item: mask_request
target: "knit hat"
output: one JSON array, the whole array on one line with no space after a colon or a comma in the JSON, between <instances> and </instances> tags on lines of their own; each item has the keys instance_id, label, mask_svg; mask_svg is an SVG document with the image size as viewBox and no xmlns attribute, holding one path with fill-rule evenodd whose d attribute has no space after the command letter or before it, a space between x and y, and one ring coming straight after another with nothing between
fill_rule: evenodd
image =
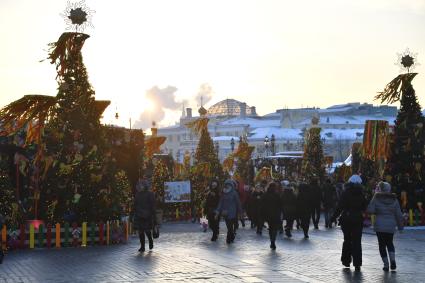
<instances>
[{"instance_id":1,"label":"knit hat","mask_svg":"<svg viewBox=\"0 0 425 283\"><path fill-rule=\"evenodd\" d=\"M386 193L390 193L391 191L391 185L389 183L381 181L381 182L378 183L377 187L377 191L379 192Z\"/></svg>"},{"instance_id":2,"label":"knit hat","mask_svg":"<svg viewBox=\"0 0 425 283\"><path fill-rule=\"evenodd\" d=\"M353 175L349 178L348 183L361 184L362 184L362 180L360 176L356 174Z\"/></svg>"}]
</instances>

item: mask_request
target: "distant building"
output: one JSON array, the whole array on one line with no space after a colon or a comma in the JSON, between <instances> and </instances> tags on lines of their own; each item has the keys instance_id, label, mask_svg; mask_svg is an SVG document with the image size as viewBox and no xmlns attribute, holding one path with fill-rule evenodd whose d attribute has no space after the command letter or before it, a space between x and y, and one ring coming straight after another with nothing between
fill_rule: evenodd
<instances>
[{"instance_id":1,"label":"distant building","mask_svg":"<svg viewBox=\"0 0 425 283\"><path fill-rule=\"evenodd\" d=\"M249 107L246 103L231 99L226 99L215 104L208 109L208 117L210 121L208 127L211 136L218 150L219 158L223 160L231 153L233 139L235 149L241 137L246 137L250 145L255 146L254 157L260 157L272 154L271 144L267 149L264 143L266 136L270 142L273 134L275 141L274 152L297 150L303 150L303 139L305 130L310 127L312 117L319 117L319 125L322 129L322 137L326 154L334 156L335 161L344 160L348 155L353 142L362 142L365 120L387 120L392 126L397 114L397 108L390 106L375 106L371 104L349 103L342 105L337 105L324 109L315 108L279 109L275 112L262 116L257 115L255 106ZM172 154L175 159L182 161L185 152L194 153L198 142L198 137L189 130L184 124L198 118L193 116L192 109L188 107L182 114L180 120L176 125L159 129L157 134L168 138L162 148L163 152Z\"/></svg>"}]
</instances>

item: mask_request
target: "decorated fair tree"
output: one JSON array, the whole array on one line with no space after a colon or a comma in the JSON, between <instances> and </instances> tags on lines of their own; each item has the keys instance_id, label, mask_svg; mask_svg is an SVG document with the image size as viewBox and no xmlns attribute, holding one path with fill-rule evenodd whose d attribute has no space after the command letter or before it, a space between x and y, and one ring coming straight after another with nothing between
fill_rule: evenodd
<instances>
[{"instance_id":1,"label":"decorated fair tree","mask_svg":"<svg viewBox=\"0 0 425 283\"><path fill-rule=\"evenodd\" d=\"M194 212L198 216L200 215L201 207L206 195L206 190L210 182L214 179L216 179L222 182L224 177L222 167L220 163L212 140L207 127L209 119L206 117L207 111L203 106L199 110L200 118L186 125L200 135L200 137L195 154L194 165L191 171L192 199L191 199Z\"/></svg>"},{"instance_id":2,"label":"decorated fair tree","mask_svg":"<svg viewBox=\"0 0 425 283\"><path fill-rule=\"evenodd\" d=\"M320 132L321 134L321 128L318 127L319 118L313 116L312 123L312 127L307 131L305 139L304 152L302 166L302 175L305 181L309 183L316 181L320 183L322 182L325 175L325 160L323 152L323 147Z\"/></svg>"},{"instance_id":3,"label":"decorated fair tree","mask_svg":"<svg viewBox=\"0 0 425 283\"><path fill-rule=\"evenodd\" d=\"M9 175L8 176L7 163L0 158L0 214L5 218L7 227L11 225L16 227L19 222L19 209L15 193L15 188L14 188Z\"/></svg>"},{"instance_id":4,"label":"decorated fair tree","mask_svg":"<svg viewBox=\"0 0 425 283\"><path fill-rule=\"evenodd\" d=\"M8 135L16 134L20 129L26 129L26 145L36 145L36 153L30 165L34 168L31 177L34 184L34 206L29 209L35 217L50 221L94 221L118 218L121 213L118 208L126 205L114 203L116 199L126 199L125 194L128 187L123 180L123 175L119 173L115 159L112 154L110 145L106 142L104 128L99 121L104 110L109 105L109 101L95 101L94 90L88 80L88 75L82 57L81 50L88 35L77 31L88 25L91 15L83 0L82 1L74 4L69 3L64 16L71 27L75 27L76 32L66 32L61 35L57 42L50 44L49 60L56 65L58 88L56 97L36 95L25 96L2 109L0 113L0 121Z\"/></svg>"},{"instance_id":5,"label":"decorated fair tree","mask_svg":"<svg viewBox=\"0 0 425 283\"><path fill-rule=\"evenodd\" d=\"M164 201L164 183L168 181L171 181L170 174L169 170L164 161L160 159L156 159L154 162L154 167L152 179L152 189L155 194L157 206L161 209L164 209L165 206Z\"/></svg>"},{"instance_id":6,"label":"decorated fair tree","mask_svg":"<svg viewBox=\"0 0 425 283\"><path fill-rule=\"evenodd\" d=\"M384 102L392 103L400 101L400 108L395 123L393 137L390 144L390 152L385 171L385 179L391 182L393 189L401 198L403 207L408 208L418 208L422 211L423 194L425 183L425 163L424 159L425 143L424 118L413 87L411 83L413 79L418 73L407 73L399 75L388 84L383 92L379 93L376 98ZM409 70L412 62L414 58L407 54L402 57L402 65Z\"/></svg>"}]
</instances>

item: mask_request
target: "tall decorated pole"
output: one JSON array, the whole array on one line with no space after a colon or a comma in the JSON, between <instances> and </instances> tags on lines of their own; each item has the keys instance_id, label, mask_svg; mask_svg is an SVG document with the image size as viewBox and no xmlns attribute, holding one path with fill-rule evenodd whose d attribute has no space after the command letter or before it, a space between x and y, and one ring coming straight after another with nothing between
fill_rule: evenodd
<instances>
[{"instance_id":1,"label":"tall decorated pole","mask_svg":"<svg viewBox=\"0 0 425 283\"><path fill-rule=\"evenodd\" d=\"M400 196L403 208L423 210L422 205L424 199L425 177L425 163L424 159L425 147L425 141L424 118L421 112L421 108L418 102L415 91L411 82L418 73L411 73L416 64L416 55L412 53L408 49L403 53L398 55L398 64L407 72L399 75L387 84L386 88L375 97L383 103L394 103L400 101L400 106L395 123L393 136L390 144L389 157L386 165L385 174L386 180L391 182L393 189Z\"/></svg>"},{"instance_id":2,"label":"tall decorated pole","mask_svg":"<svg viewBox=\"0 0 425 283\"><path fill-rule=\"evenodd\" d=\"M312 126L308 130L306 134L305 141L303 160L302 165L302 175L305 181L309 183L316 181L320 183L322 182L325 175L325 160L323 152L323 147L320 133L322 128L318 127L319 118L313 116L312 121Z\"/></svg>"}]
</instances>

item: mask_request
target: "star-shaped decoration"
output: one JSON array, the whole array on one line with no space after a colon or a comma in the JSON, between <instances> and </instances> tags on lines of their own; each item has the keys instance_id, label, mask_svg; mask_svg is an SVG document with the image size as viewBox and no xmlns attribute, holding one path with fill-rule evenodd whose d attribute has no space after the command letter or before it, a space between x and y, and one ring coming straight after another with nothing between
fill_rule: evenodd
<instances>
[{"instance_id":1,"label":"star-shaped decoration","mask_svg":"<svg viewBox=\"0 0 425 283\"><path fill-rule=\"evenodd\" d=\"M67 30L71 29L75 29L76 32L82 31L89 26L93 27L91 20L92 19L92 15L96 11L88 9L90 8L85 4L85 0L80 1L72 3L69 0L67 3L67 7L61 15L64 19L67 26Z\"/></svg>"},{"instance_id":2,"label":"star-shaped decoration","mask_svg":"<svg viewBox=\"0 0 425 283\"><path fill-rule=\"evenodd\" d=\"M400 66L401 70L403 71L407 70L408 73L416 67L416 66L420 65L418 62L417 57L417 53L415 53L411 52L408 48L403 52L401 53L397 53L398 58L396 63L395 64L399 66Z\"/></svg>"}]
</instances>

